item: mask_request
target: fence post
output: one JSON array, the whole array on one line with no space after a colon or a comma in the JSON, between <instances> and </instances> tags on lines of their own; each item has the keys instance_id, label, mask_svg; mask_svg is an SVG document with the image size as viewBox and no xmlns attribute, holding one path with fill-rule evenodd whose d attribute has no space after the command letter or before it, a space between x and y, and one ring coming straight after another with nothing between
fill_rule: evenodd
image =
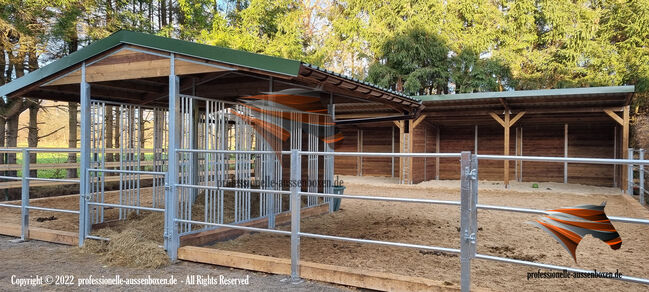
<instances>
[{"instance_id":1,"label":"fence post","mask_svg":"<svg viewBox=\"0 0 649 292\"><path fill-rule=\"evenodd\" d=\"M80 181L79 212L79 234L78 245L83 247L86 236L90 230L88 211L89 185L89 173L88 175L90 152L90 125L91 121L90 116L90 111L91 107L90 102L90 86L86 80L86 65L84 61L81 68L80 97Z\"/></svg>"},{"instance_id":2,"label":"fence post","mask_svg":"<svg viewBox=\"0 0 649 292\"><path fill-rule=\"evenodd\" d=\"M644 164L639 164L639 189L640 203L643 205L647 204L646 203L645 195L644 180ZM644 160L645 149L640 149L639 152L639 160Z\"/></svg>"},{"instance_id":3,"label":"fence post","mask_svg":"<svg viewBox=\"0 0 649 292\"><path fill-rule=\"evenodd\" d=\"M627 165L627 194L629 195L633 195L633 186L634 182L633 175L633 164L631 163ZM633 160L634 158L634 151L632 148L628 148L628 156L627 156L629 160Z\"/></svg>"},{"instance_id":4,"label":"fence post","mask_svg":"<svg viewBox=\"0 0 649 292\"><path fill-rule=\"evenodd\" d=\"M180 125L178 121L179 113L178 101L179 87L179 78L175 74L175 57L173 52L170 57L169 95L168 142L168 166L167 173L165 177L165 229L164 233L165 243L165 248L170 259L173 261L177 260L177 253L180 244L178 230L178 225L175 221L177 213L176 210L178 203L177 189L176 185L178 180L178 156L176 151L179 146L180 138Z\"/></svg>"},{"instance_id":5,"label":"fence post","mask_svg":"<svg viewBox=\"0 0 649 292\"><path fill-rule=\"evenodd\" d=\"M21 240L25 241L28 239L29 229L29 208L28 210L29 202L29 180L28 178L30 174L30 164L29 153L27 149L23 149L22 153L23 157L22 174L21 204Z\"/></svg>"},{"instance_id":6,"label":"fence post","mask_svg":"<svg viewBox=\"0 0 649 292\"><path fill-rule=\"evenodd\" d=\"M290 188L291 193L290 196L291 220L291 275L290 279L292 283L298 283L301 281L299 272L300 246L300 235L299 237L300 227L301 196L299 193L301 190L301 156L298 149L291 149Z\"/></svg>"},{"instance_id":7,"label":"fence post","mask_svg":"<svg viewBox=\"0 0 649 292\"><path fill-rule=\"evenodd\" d=\"M465 151L461 153L461 212L460 245L461 253L460 257L461 267L461 291L466 292L470 291L471 275L471 260L474 256L475 250L475 235L474 227L476 226L475 221L477 217L473 191L474 177L477 177L477 170L472 171L472 165L471 152Z\"/></svg>"}]
</instances>

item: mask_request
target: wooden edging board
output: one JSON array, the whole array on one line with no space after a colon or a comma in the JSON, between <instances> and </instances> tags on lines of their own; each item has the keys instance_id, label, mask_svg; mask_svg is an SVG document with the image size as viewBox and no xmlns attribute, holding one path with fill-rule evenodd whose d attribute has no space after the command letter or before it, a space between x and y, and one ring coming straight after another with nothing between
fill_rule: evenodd
<instances>
[{"instance_id":1,"label":"wooden edging board","mask_svg":"<svg viewBox=\"0 0 649 292\"><path fill-rule=\"evenodd\" d=\"M180 246L202 246L214 242L232 239L248 232L243 230L228 228L216 228L218 229L209 230L192 234L181 236L180 241ZM304 209L301 212L301 217L317 216L328 213L329 208L327 204ZM268 226L268 218L260 218L245 223L239 224L241 226L262 228ZM290 223L290 213L287 212L276 215L275 219L276 225L280 225Z\"/></svg>"},{"instance_id":2,"label":"wooden edging board","mask_svg":"<svg viewBox=\"0 0 649 292\"><path fill-rule=\"evenodd\" d=\"M385 291L459 291L460 287L456 284L417 277L365 270L354 268L300 261L300 277L303 279L319 281L348 286ZM290 275L291 266L290 259L272 257L193 246L180 247L177 257L182 260L216 265L275 274Z\"/></svg>"},{"instance_id":3,"label":"wooden edging board","mask_svg":"<svg viewBox=\"0 0 649 292\"><path fill-rule=\"evenodd\" d=\"M50 229L35 227L29 227L28 239L40 240L43 241L75 246L78 245L78 239L79 235L75 232L54 230ZM10 236L21 237L21 226L18 224L14 224L4 223L0 225L0 234Z\"/></svg>"}]
</instances>

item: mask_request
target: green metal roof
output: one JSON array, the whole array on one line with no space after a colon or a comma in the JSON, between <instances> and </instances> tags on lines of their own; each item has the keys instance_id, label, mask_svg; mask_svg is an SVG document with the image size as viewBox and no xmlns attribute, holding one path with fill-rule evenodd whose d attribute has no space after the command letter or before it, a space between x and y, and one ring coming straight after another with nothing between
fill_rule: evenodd
<instances>
[{"instance_id":1,"label":"green metal roof","mask_svg":"<svg viewBox=\"0 0 649 292\"><path fill-rule=\"evenodd\" d=\"M143 33L122 30L112 34L108 37L94 42L72 54L64 57L24 76L0 87L0 96L4 96L48 77L60 71L80 63L85 60L108 50L121 44L130 44L200 58L276 73L292 76L297 76L301 65L300 61L292 60L220 47L201 44Z\"/></svg>"},{"instance_id":2,"label":"green metal roof","mask_svg":"<svg viewBox=\"0 0 649 292\"><path fill-rule=\"evenodd\" d=\"M501 98L518 98L541 97L559 96L582 95L609 94L618 94L633 93L636 88L632 85L628 85L624 86L591 87L579 88L546 89L536 90L527 90L513 91L491 92L469 93L457 94L435 95L422 95L412 96L425 102L430 101L445 101L468 100L490 99Z\"/></svg>"}]
</instances>

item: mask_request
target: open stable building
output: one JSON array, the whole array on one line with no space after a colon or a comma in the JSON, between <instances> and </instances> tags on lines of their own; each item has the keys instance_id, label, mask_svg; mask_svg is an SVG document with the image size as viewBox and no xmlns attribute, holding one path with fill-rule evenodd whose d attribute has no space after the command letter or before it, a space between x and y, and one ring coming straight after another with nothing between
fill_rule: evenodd
<instances>
[{"instance_id":1,"label":"open stable building","mask_svg":"<svg viewBox=\"0 0 649 292\"><path fill-rule=\"evenodd\" d=\"M629 107L634 91L634 86L599 87L474 93L463 94L416 96L425 106L423 113L414 119L402 121L385 121L368 124L340 126L346 140L337 151L381 152L423 152L448 153L460 151L471 151L478 154L605 158L626 158L629 141ZM502 181L507 185L511 181L534 182L561 182L603 186L626 187L626 168L612 165L592 165L542 162L498 161L480 160L480 179ZM437 179L459 179L459 160L447 158L377 158L337 157L335 163L336 174L385 176L398 177L402 182L411 183ZM379 104L364 106L348 104L336 106L336 117L361 118L373 117L377 119L390 117L389 108Z\"/></svg>"}]
</instances>

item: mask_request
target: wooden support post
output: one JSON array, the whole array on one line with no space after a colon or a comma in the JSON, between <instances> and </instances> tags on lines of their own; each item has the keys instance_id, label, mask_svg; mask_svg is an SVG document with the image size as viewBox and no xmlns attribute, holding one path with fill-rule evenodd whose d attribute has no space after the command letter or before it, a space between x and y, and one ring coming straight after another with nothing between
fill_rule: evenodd
<instances>
[{"instance_id":1,"label":"wooden support post","mask_svg":"<svg viewBox=\"0 0 649 292\"><path fill-rule=\"evenodd\" d=\"M359 152L363 152L363 130L361 129L357 129L357 151ZM357 175L362 177L363 173L363 157L358 156L360 157L357 157Z\"/></svg>"},{"instance_id":2,"label":"wooden support post","mask_svg":"<svg viewBox=\"0 0 649 292\"><path fill-rule=\"evenodd\" d=\"M492 118L498 122L504 129L504 155L507 156L509 155L510 145L510 129L512 125L513 125L524 116L526 112L524 111L517 113L514 117L510 119L510 112L506 109L504 116L504 120L499 117L497 113L491 112L489 113ZM508 188L509 186L509 160L504 160L504 179L503 179L505 187Z\"/></svg>"},{"instance_id":3,"label":"wooden support post","mask_svg":"<svg viewBox=\"0 0 649 292\"><path fill-rule=\"evenodd\" d=\"M627 151L629 143L629 114L630 106L623 106L623 113L621 117L616 114L613 109L604 109L603 111L622 127L622 139L620 147L622 151L622 159L628 159L628 155ZM627 167L621 167L622 174L620 187L624 188L628 183L628 172ZM616 153L617 156L617 151L615 150L617 146L617 141L615 140L614 143L614 150ZM615 131L615 137L614 139L617 139L617 134Z\"/></svg>"},{"instance_id":4,"label":"wooden support post","mask_svg":"<svg viewBox=\"0 0 649 292\"><path fill-rule=\"evenodd\" d=\"M405 124L403 120L399 121L394 121L394 123L399 129L399 153L403 153L405 149L404 150L405 129ZM404 157L399 157L399 182L403 184L404 176Z\"/></svg>"},{"instance_id":5,"label":"wooden support post","mask_svg":"<svg viewBox=\"0 0 649 292\"><path fill-rule=\"evenodd\" d=\"M478 125L476 124L474 128L474 154L478 154Z\"/></svg>"},{"instance_id":6,"label":"wooden support post","mask_svg":"<svg viewBox=\"0 0 649 292\"><path fill-rule=\"evenodd\" d=\"M568 158L568 125L566 122L564 125L564 157ZM564 183L568 184L568 163L566 162L564 162Z\"/></svg>"},{"instance_id":7,"label":"wooden support post","mask_svg":"<svg viewBox=\"0 0 649 292\"><path fill-rule=\"evenodd\" d=\"M440 153L440 134L441 128L438 126L436 126L436 152L434 153ZM440 169L440 158L438 157L437 156L435 160L436 165L436 169L435 173L436 175L435 179L438 180L440 179L440 173L439 175Z\"/></svg>"}]
</instances>

